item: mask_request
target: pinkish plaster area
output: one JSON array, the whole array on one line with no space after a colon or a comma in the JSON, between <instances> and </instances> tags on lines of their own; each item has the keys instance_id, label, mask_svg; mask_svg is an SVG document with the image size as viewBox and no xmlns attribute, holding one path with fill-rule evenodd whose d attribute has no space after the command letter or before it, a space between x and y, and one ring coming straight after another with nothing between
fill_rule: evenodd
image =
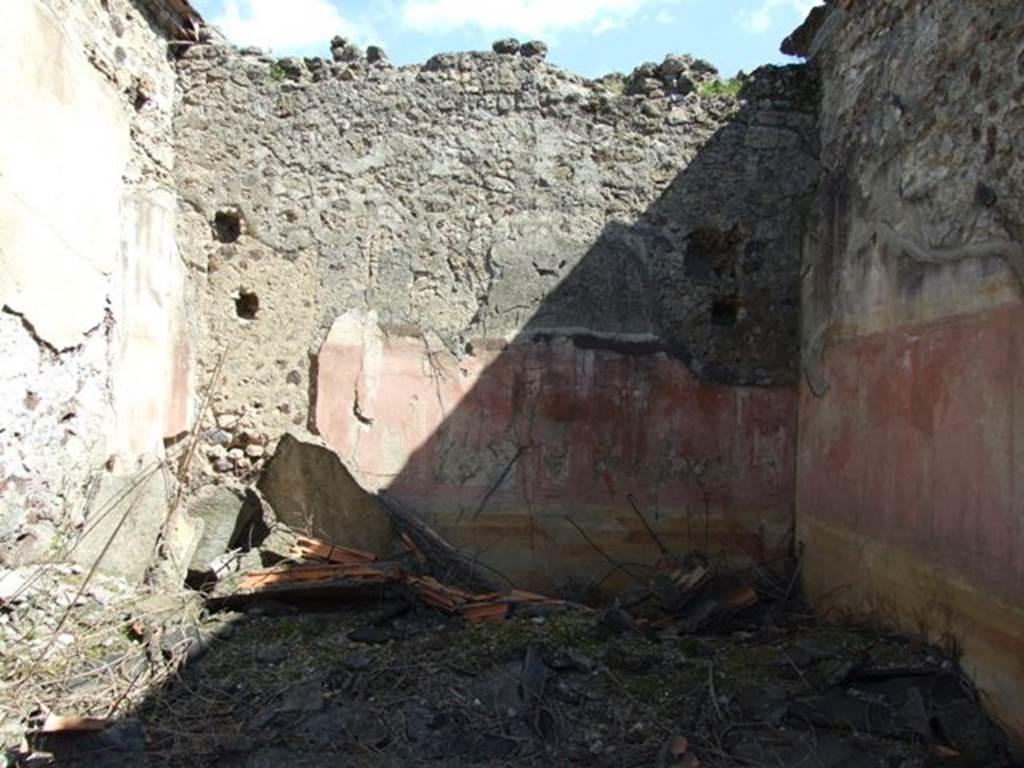
<instances>
[{"instance_id":1,"label":"pinkish plaster area","mask_svg":"<svg viewBox=\"0 0 1024 768\"><path fill-rule=\"evenodd\" d=\"M671 551L699 549L742 563L774 556L788 549L792 517L797 397L794 388L742 388L702 383L682 364L663 355L632 356L606 350L581 349L568 340L541 343L479 344L477 354L458 359L428 338L381 330L374 316L351 313L338 319L320 352L316 424L323 437L367 486L412 506L451 539L520 584L547 587L602 577L609 566L572 524L580 525L597 545L624 561L654 563L659 551L631 507L631 496Z\"/></svg>"}]
</instances>

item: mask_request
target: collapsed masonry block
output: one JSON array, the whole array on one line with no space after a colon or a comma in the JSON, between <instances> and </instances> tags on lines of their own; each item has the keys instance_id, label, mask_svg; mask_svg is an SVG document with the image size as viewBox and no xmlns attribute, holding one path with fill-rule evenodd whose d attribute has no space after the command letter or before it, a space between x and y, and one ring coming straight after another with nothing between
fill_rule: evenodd
<instances>
[{"instance_id":1,"label":"collapsed masonry block","mask_svg":"<svg viewBox=\"0 0 1024 768\"><path fill-rule=\"evenodd\" d=\"M202 535L189 567L189 579L201 581L212 574L215 565L226 552L236 547L248 549L257 544L266 531L262 516L262 505L256 495L224 486L206 486L198 491L188 506L190 515L203 525Z\"/></svg>"},{"instance_id":2,"label":"collapsed masonry block","mask_svg":"<svg viewBox=\"0 0 1024 768\"><path fill-rule=\"evenodd\" d=\"M172 481L160 465L148 466L143 464L143 468L130 474L103 474L98 481L98 488L86 520L82 535L72 553L73 560L86 568L96 566L97 572L121 578L133 583L142 583L153 558L155 546L168 512Z\"/></svg>"},{"instance_id":3,"label":"collapsed masonry block","mask_svg":"<svg viewBox=\"0 0 1024 768\"><path fill-rule=\"evenodd\" d=\"M290 434L283 437L257 485L281 522L293 529L330 541L342 541L351 547L381 554L388 550L393 534L390 516L387 510L355 480L338 455L315 439L300 439Z\"/></svg>"}]
</instances>

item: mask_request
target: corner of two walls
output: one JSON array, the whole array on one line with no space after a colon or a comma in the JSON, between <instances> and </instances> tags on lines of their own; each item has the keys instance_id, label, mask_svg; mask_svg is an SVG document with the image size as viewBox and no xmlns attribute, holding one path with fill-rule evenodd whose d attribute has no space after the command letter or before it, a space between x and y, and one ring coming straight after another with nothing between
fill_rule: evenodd
<instances>
[{"instance_id":1,"label":"corner of two walls","mask_svg":"<svg viewBox=\"0 0 1024 768\"><path fill-rule=\"evenodd\" d=\"M708 514L714 547L751 559L786 547L794 496L807 595L829 616L876 620L956 647L990 705L1018 738L1024 738L1024 510L1022 506L1024 337L1023 291L1024 6L1017 2L835 4L814 45L824 91L819 126L805 103L772 107L788 91L755 93L753 111L738 115L699 95L702 71L693 61L641 67L618 94L526 58L465 54L402 70L366 63L282 63L202 45L183 61L181 89L161 35L132 0L23 0L8 6L0 36L0 353L0 533L6 563L46 558L67 532L85 525L102 534L106 498L135 494L145 511L126 531L115 571L141 580L168 509L163 444L187 432L195 416L195 394L225 359L201 461L208 476L252 478L280 433L314 425L368 486L414 503L462 545L533 584L595 575L601 560L565 522L573 516L609 549L643 560L655 553L628 506L636 499L674 549L695 546ZM819 172L824 167L804 233L801 384L787 383L787 328L796 321L796 218ZM78 554L94 558L105 541L98 534Z\"/></svg>"},{"instance_id":2,"label":"corner of two walls","mask_svg":"<svg viewBox=\"0 0 1024 768\"><path fill-rule=\"evenodd\" d=\"M164 459L164 441L187 431L193 415L192 372L195 297L176 243L177 197L172 175L171 132L175 75L166 40L147 19L144 9L130 0L22 0L5 7L0 42L0 135L0 269L0 342L6 366L0 381L0 532L7 564L53 558L66 546L73 531L94 528L75 553L85 560L98 555L109 522L96 524L107 498L148 472L147 513L124 542L139 552L132 561L108 558L109 570L136 581L142 578L167 509L167 476L151 470Z\"/></svg>"},{"instance_id":3,"label":"corner of two walls","mask_svg":"<svg viewBox=\"0 0 1024 768\"><path fill-rule=\"evenodd\" d=\"M818 608L829 617L872 620L962 651L962 662L992 709L1019 740L1024 739L1024 499L1024 425L1020 397L1024 383L1024 310L1020 268L1024 255L1024 154L1024 6L1011 0L982 3L908 3L883 1L833 10L814 59L823 76L822 163L826 170L806 238L803 301L804 380L800 403L797 484L797 537L803 544L804 587Z\"/></svg>"}]
</instances>

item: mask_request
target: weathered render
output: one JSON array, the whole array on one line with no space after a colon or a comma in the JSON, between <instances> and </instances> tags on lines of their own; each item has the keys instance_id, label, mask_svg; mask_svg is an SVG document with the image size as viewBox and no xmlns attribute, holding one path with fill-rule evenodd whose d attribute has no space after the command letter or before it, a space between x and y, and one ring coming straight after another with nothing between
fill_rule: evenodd
<instances>
[{"instance_id":1,"label":"weathered render","mask_svg":"<svg viewBox=\"0 0 1024 768\"><path fill-rule=\"evenodd\" d=\"M222 344L230 351L214 409L247 422L259 441L308 424L322 435L366 485L410 503L453 537L521 580L546 585L602 567L600 558L565 518L571 514L599 540L633 540L627 549L648 553L654 545L629 507L631 494L671 540L685 547L699 529L712 547L754 560L786 549L790 530L796 400L799 209L817 178L814 79L801 67L759 70L745 86L740 100L714 94L714 70L685 56L641 67L629 79L591 82L519 53L442 55L419 67L395 68L339 46L336 62L271 59L225 47L194 48L183 58L176 132L180 189L186 204L181 237L192 262L209 265L206 370L218 364ZM210 459L222 469L238 469L215 447ZM236 453L244 474L252 463Z\"/></svg>"},{"instance_id":2,"label":"weathered render","mask_svg":"<svg viewBox=\"0 0 1024 768\"><path fill-rule=\"evenodd\" d=\"M0 541L12 543L3 558L14 561L52 556L58 535L81 523L98 484L108 487L115 476L135 476L142 466L152 466L163 457L164 439L188 430L191 416L192 325L196 320L187 271L174 243L177 211L171 135L175 71L167 46L167 30L190 22L167 4L120 1L15 0L4 5L0 37L0 210L0 347L5 366L0 378ZM167 508L161 501L132 543L143 550L152 548ZM152 474L150 482L161 490L143 489L143 497L164 496L162 477Z\"/></svg>"},{"instance_id":3,"label":"weathered render","mask_svg":"<svg viewBox=\"0 0 1024 768\"><path fill-rule=\"evenodd\" d=\"M181 0L6 0L0 29L0 563L6 568L66 556L134 584L209 583L253 530L279 524L381 552L392 544L394 510L412 510L477 562L523 586L579 593L607 573L607 557L653 563L664 546L744 564L800 552L804 591L824 615L886 624L957 649L991 708L1024 743L1024 409L1019 401L1024 381L1024 6L1017 0L834 0L817 9L784 46L809 64L758 69L734 94L708 63L677 55L593 82L546 64L544 44L501 41L492 53L440 54L421 66L394 68L380 50L333 40L332 59L278 59L228 45Z\"/></svg>"},{"instance_id":4,"label":"weathered render","mask_svg":"<svg viewBox=\"0 0 1024 768\"><path fill-rule=\"evenodd\" d=\"M965 667L1012 729L1024 734L1024 496L1022 492L1024 429L1020 399L1024 374L1024 313L1021 302L1024 248L1024 6L1014 0L981 3L846 3L820 16L810 51L823 79L821 158L825 170L807 236L803 347L806 372L800 407L797 532L804 545L804 585L822 609L868 616L951 643L963 650Z\"/></svg>"}]
</instances>

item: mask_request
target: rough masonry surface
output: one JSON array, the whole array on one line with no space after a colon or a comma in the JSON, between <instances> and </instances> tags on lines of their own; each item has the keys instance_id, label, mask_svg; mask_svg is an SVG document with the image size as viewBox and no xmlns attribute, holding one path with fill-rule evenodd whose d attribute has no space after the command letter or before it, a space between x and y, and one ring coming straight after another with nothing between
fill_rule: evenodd
<instances>
[{"instance_id":1,"label":"rough masonry surface","mask_svg":"<svg viewBox=\"0 0 1024 768\"><path fill-rule=\"evenodd\" d=\"M682 56L643 66L629 77L589 81L526 55L482 53L438 55L421 67L396 68L337 47L338 62L271 58L222 46L195 47L181 61L180 104L175 126L179 186L186 204L180 236L193 263L209 267L209 337L233 349L224 389L223 410L255 409L269 432L307 421L313 356L336 318L349 310L375 312L385 332L423 337L462 358L483 340L527 342L553 335L636 354L668 353L708 380L745 384L781 384L795 380L799 204L815 181L815 82L801 67L761 70L746 84L741 102L707 87L717 80L710 65ZM219 242L211 226L222 210L240 215L245 224L237 239ZM259 297L258 314L241 318L236 301L245 292ZM217 345L206 344L208 370Z\"/></svg>"}]
</instances>

